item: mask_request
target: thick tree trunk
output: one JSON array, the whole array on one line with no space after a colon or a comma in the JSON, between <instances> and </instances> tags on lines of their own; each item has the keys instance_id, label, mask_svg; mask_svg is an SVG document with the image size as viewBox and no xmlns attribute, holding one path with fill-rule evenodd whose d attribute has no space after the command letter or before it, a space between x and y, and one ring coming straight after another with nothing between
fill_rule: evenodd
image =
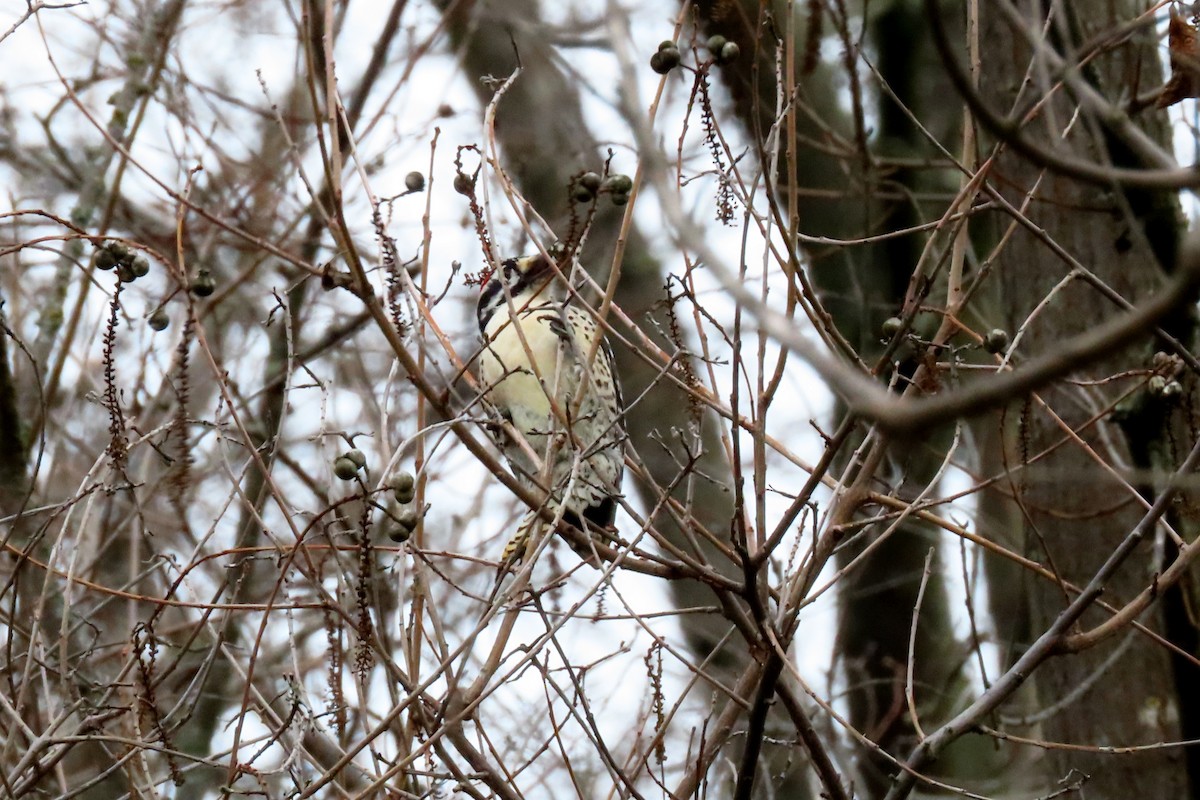
<instances>
[{"instance_id":1,"label":"thick tree trunk","mask_svg":"<svg viewBox=\"0 0 1200 800\"><path fill-rule=\"evenodd\" d=\"M1062 382L1009 412L1021 419L1007 458L1014 465L1064 438L1064 426L1078 431L1083 443L1070 443L1021 470L1015 478L1024 510L1023 536L1026 554L1057 571L1065 581L1084 585L1144 513L1135 496L1097 463L1128 465L1132 457L1121 430L1108 419L1085 427L1086 421L1110 404L1129 384L1115 383L1086 388ZM1175 228L1170 204L1131 194L1117 197L1110 191L1046 173L1023 158L1006 154L994 169L1015 206L1042 179L1028 213L1046 239L1020 228L995 264L1003 326L1015 332L1071 269L1045 243L1051 239L1128 300L1137 301L1165 280L1163 259L1173 257L1173 243L1161 240ZM1122 746L1178 739L1178 706L1169 651L1138 634L1127 648L1121 635L1083 653L1050 660L1034 674L1041 725L1014 729L1013 733L1077 745ZM1051 749L1043 762L1041 788L1085 777L1088 798L1187 797L1188 779L1180 751L1156 750L1118 758L1096 753ZM981 3L982 94L995 108L1008 111L1027 72L1031 52L1023 35L1011 28L999 7ZM1113 303L1083 281L1073 281L1026 328L1015 359L1050 350L1061 340L1086 330L1117 312ZM1110 3L1080 3L1073 10L1079 18L1057 18L1050 41L1060 52L1072 38L1077 42L1123 22ZM1119 606L1151 582L1157 568L1151 548L1144 545L1106 587L1105 600ZM1112 98L1129 85L1136 47L1100 57L1084 75ZM1068 135L1066 149L1096 163L1125 160L1116 144L1084 118ZM1049 580L1028 581L1032 636L1046 629L1068 602L1062 587ZM1098 379L1147 364L1149 342L1120 352L1072 378ZM1043 142L1055 141L1062 131L1048 130L1053 118L1062 126L1072 117L1073 101L1055 103L1028 126ZM1148 82L1157 56L1147 47L1141 55L1142 82ZM1157 609L1142 619L1149 627L1161 630ZM1083 617L1086 628L1107 616L1097 611ZM1005 531L983 531L992 538L1005 539ZM986 472L1000 472L1000 464L987 464Z\"/></svg>"}]
</instances>

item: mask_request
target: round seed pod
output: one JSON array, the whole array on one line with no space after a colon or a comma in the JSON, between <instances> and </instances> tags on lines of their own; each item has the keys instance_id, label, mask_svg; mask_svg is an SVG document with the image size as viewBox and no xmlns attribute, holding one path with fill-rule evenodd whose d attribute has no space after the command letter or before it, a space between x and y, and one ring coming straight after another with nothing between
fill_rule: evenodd
<instances>
[{"instance_id":1,"label":"round seed pod","mask_svg":"<svg viewBox=\"0 0 1200 800\"><path fill-rule=\"evenodd\" d=\"M388 481L388 487L390 488L397 503L404 504L411 503L415 496L415 478L413 474L405 471L394 473Z\"/></svg>"},{"instance_id":2,"label":"round seed pod","mask_svg":"<svg viewBox=\"0 0 1200 800\"><path fill-rule=\"evenodd\" d=\"M334 462L334 472L335 476L344 481L349 481L354 479L358 471L358 467L351 459L345 456L340 456Z\"/></svg>"},{"instance_id":3,"label":"round seed pod","mask_svg":"<svg viewBox=\"0 0 1200 800\"><path fill-rule=\"evenodd\" d=\"M426 184L425 177L421 172L413 171L407 174L405 178L405 187L410 192L420 192L424 190Z\"/></svg>"},{"instance_id":4,"label":"round seed pod","mask_svg":"<svg viewBox=\"0 0 1200 800\"><path fill-rule=\"evenodd\" d=\"M626 194L630 193L633 187L632 179L627 175L618 173L610 176L604 181L604 188L613 193L618 194Z\"/></svg>"},{"instance_id":5,"label":"round seed pod","mask_svg":"<svg viewBox=\"0 0 1200 800\"><path fill-rule=\"evenodd\" d=\"M420 521L420 518L416 510L410 508L402 511L394 516L394 523L389 529L387 533L388 537L394 542L401 543L408 540Z\"/></svg>"},{"instance_id":6,"label":"round seed pod","mask_svg":"<svg viewBox=\"0 0 1200 800\"><path fill-rule=\"evenodd\" d=\"M991 331L985 336L984 343L984 349L988 352L994 354L999 354L1004 352L1007 348L1009 344L1009 337L1007 331L997 328Z\"/></svg>"},{"instance_id":7,"label":"round seed pod","mask_svg":"<svg viewBox=\"0 0 1200 800\"><path fill-rule=\"evenodd\" d=\"M571 196L573 201L577 203L583 204L592 202L595 198L595 193L591 190L581 184L577 184L572 191Z\"/></svg>"},{"instance_id":8,"label":"round seed pod","mask_svg":"<svg viewBox=\"0 0 1200 800\"><path fill-rule=\"evenodd\" d=\"M209 270L205 269L200 269L197 273L196 277L191 282L190 289L195 296L200 297L206 297L210 296L214 293L216 286L215 282Z\"/></svg>"},{"instance_id":9,"label":"round seed pod","mask_svg":"<svg viewBox=\"0 0 1200 800\"><path fill-rule=\"evenodd\" d=\"M396 517L397 524L401 527L407 528L410 532L416 528L420 520L419 516L416 509L409 508L401 511Z\"/></svg>"},{"instance_id":10,"label":"round seed pod","mask_svg":"<svg viewBox=\"0 0 1200 800\"><path fill-rule=\"evenodd\" d=\"M148 324L151 329L155 331L162 331L168 327L170 320L168 315L163 307L158 307L151 315L148 319Z\"/></svg>"},{"instance_id":11,"label":"round seed pod","mask_svg":"<svg viewBox=\"0 0 1200 800\"><path fill-rule=\"evenodd\" d=\"M651 68L658 74L665 75L678 66L681 62L681 56L680 52L677 48L669 47L658 51L651 56L650 63Z\"/></svg>"},{"instance_id":12,"label":"round seed pod","mask_svg":"<svg viewBox=\"0 0 1200 800\"><path fill-rule=\"evenodd\" d=\"M354 463L357 469L365 468L367 461L365 454L360 450L356 448L348 451L343 456Z\"/></svg>"}]
</instances>

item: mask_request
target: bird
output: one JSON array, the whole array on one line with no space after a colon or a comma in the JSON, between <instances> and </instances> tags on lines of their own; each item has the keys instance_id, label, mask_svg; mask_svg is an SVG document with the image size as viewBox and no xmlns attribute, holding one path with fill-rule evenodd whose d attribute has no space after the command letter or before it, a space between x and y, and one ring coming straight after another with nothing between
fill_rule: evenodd
<instances>
[{"instance_id":1,"label":"bird","mask_svg":"<svg viewBox=\"0 0 1200 800\"><path fill-rule=\"evenodd\" d=\"M494 426L498 445L520 483L538 492L549 489L547 505L567 524L592 533L613 530L624 466L622 446L625 436L622 420L624 406L611 348L594 317L566 287L566 283L547 255L539 254L503 260L482 287L476 311L482 341L478 371L487 405L511 426ZM536 509L527 513L504 549L500 563L507 566L522 557L529 537L545 523Z\"/></svg>"}]
</instances>

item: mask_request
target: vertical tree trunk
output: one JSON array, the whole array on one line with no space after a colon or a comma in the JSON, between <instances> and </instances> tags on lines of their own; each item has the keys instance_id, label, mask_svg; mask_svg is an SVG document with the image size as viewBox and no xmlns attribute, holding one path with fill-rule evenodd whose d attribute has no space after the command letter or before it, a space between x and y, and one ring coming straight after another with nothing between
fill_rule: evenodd
<instances>
[{"instance_id":1,"label":"vertical tree trunk","mask_svg":"<svg viewBox=\"0 0 1200 800\"><path fill-rule=\"evenodd\" d=\"M1070 443L1022 470L1017 480L1024 517L1022 532L1027 555L1056 570L1064 580L1084 585L1144 513L1136 498L1097 463L1128 464L1132 455L1120 429L1107 420L1083 428L1086 421L1111 403L1123 386L1110 384L1085 389L1065 382L1041 392L1015 413L1021 418L1008 460L1014 465L1062 439L1064 425L1078 431L1083 443ZM1179 713L1170 658L1167 650L1141 635L1124 649L1121 635L1080 654L1052 659L1034 674L1042 723L1013 733L1073 744L1121 746L1177 739ZM1040 177L1042 181L1027 216L1054 241L1125 298L1135 302L1164 281L1164 259L1173 257L1174 243L1161 240L1175 229L1170 204L1130 193L1124 195L1043 172L1028 160L1009 154L1000 159L995 174L1004 176L1005 196L1018 206ZM1189 790L1179 751L1155 750L1125 757L1052 749L1043 762L1042 785L1085 777L1088 798L1185 797ZM1014 332L1071 269L1041 239L1022 227L1001 254L995 266L1005 327ZM1024 79L1031 54L1023 34L1013 30L999 7L981 3L984 71L980 91L993 107L1008 112ZM1115 314L1114 304L1082 281L1073 281L1027 327L1015 357L1039 353ZM1126 20L1108 3L1085 3L1052 22L1050 41L1060 52ZM1112 98L1129 87L1133 60L1140 58L1142 81L1148 82L1157 57L1151 48L1128 48L1099 58L1082 74ZM1063 149L1095 163L1127 161L1117 143L1084 118L1071 132ZM1158 566L1146 545L1122 568L1106 589L1105 598L1118 606L1147 585ZM1068 602L1060 585L1035 578L1028 584L1032 631L1044 631ZM1071 377L1099 379L1146 364L1149 351L1144 345L1125 350ZM1052 118L1061 126L1071 119L1074 104L1059 91L1059 100L1027 126L1042 142L1056 142L1061 130L1050 130ZM1161 631L1157 609L1142 621ZM1095 611L1083 618L1085 628L1105 617ZM1039 82L1024 87L1024 109Z\"/></svg>"}]
</instances>

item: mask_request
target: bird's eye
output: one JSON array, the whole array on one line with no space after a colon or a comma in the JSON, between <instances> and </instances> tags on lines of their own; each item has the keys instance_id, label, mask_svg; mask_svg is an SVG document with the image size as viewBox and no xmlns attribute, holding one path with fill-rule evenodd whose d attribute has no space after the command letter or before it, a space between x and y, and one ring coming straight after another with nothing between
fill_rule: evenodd
<instances>
[{"instance_id":1,"label":"bird's eye","mask_svg":"<svg viewBox=\"0 0 1200 800\"><path fill-rule=\"evenodd\" d=\"M503 267L503 276L505 280L511 280L518 272L517 268L512 263L506 263Z\"/></svg>"}]
</instances>

